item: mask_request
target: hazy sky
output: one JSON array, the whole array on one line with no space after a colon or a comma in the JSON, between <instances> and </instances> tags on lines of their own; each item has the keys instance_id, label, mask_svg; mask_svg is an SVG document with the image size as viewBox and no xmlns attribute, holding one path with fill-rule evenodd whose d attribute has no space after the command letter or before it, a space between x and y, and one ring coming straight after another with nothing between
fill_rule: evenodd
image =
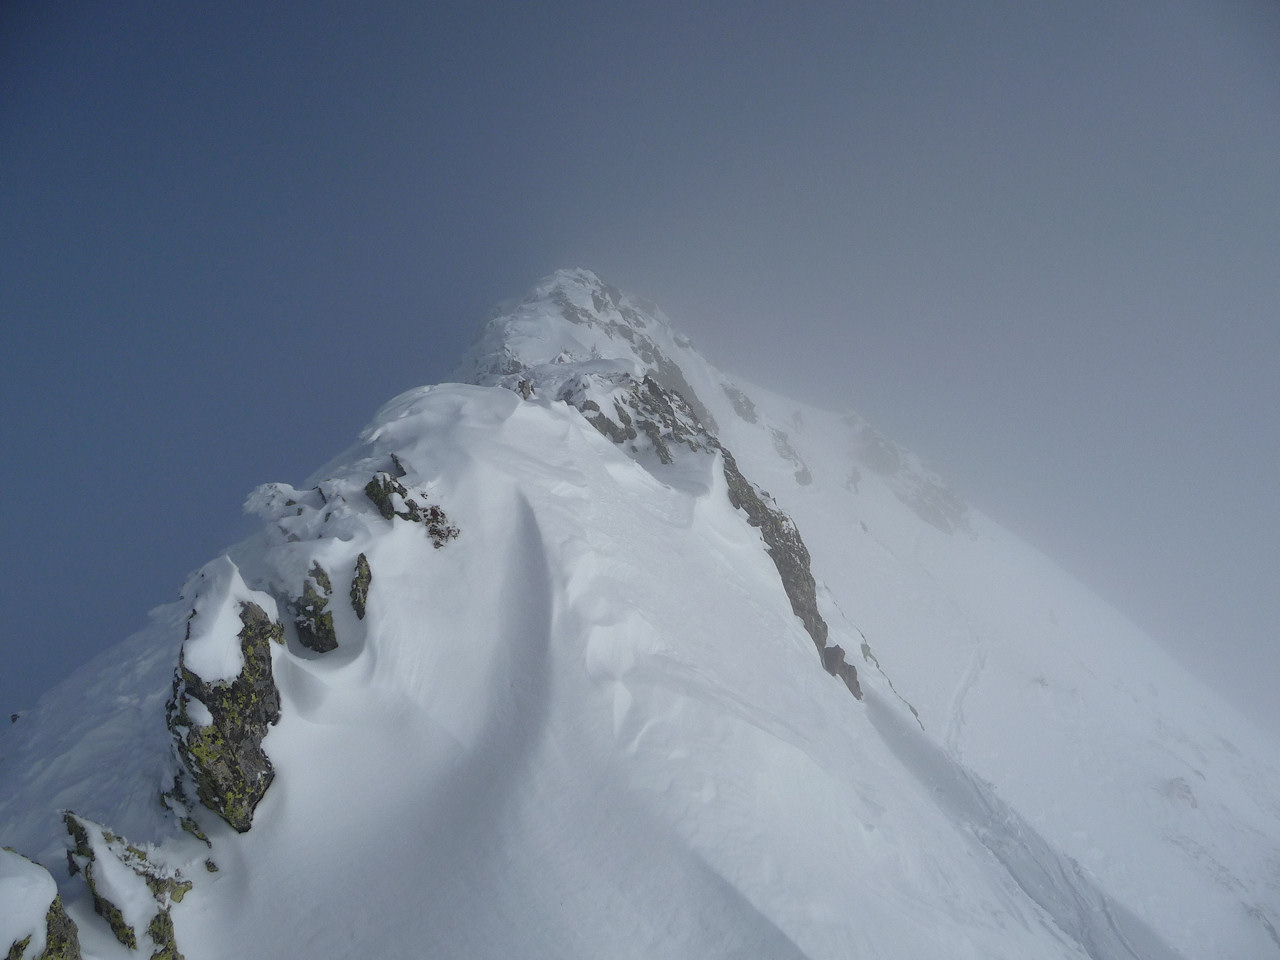
<instances>
[{"instance_id":1,"label":"hazy sky","mask_svg":"<svg viewBox=\"0 0 1280 960\"><path fill-rule=\"evenodd\" d=\"M0 524L0 711L20 710L79 663L144 625L147 609L174 598L186 575L250 529L239 504L261 481L299 481L347 444L382 402L407 387L445 379L489 308L559 266L584 266L659 303L715 364L829 409L854 408L933 464L972 502L1044 549L1175 650L1190 667L1280 734L1280 416L1280 6L1270 0L627 3L85 3L11 0L0 7Z\"/></svg>"}]
</instances>

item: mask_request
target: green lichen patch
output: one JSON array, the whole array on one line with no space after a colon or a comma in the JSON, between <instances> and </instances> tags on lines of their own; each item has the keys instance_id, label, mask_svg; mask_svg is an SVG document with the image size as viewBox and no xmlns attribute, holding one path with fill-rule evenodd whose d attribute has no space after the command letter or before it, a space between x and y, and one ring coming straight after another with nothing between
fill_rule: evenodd
<instances>
[{"instance_id":1,"label":"green lichen patch","mask_svg":"<svg viewBox=\"0 0 1280 960\"><path fill-rule=\"evenodd\" d=\"M168 707L168 722L180 760L194 783L198 799L240 833L250 829L254 811L274 778L274 770L261 745L268 728L280 719L280 696L272 676L270 646L283 629L255 603L243 602L239 613L243 628L238 636L244 667L233 680L208 683L185 667L181 654ZM213 719L209 724L194 724L185 708L191 697L201 702Z\"/></svg>"},{"instance_id":2,"label":"green lichen patch","mask_svg":"<svg viewBox=\"0 0 1280 960\"><path fill-rule=\"evenodd\" d=\"M88 867L85 872L92 894L95 912L107 922L115 938L123 945L131 949L137 949L137 938L135 929L126 922L120 909L112 902L99 894L96 885L92 879L92 867Z\"/></svg>"},{"instance_id":3,"label":"green lichen patch","mask_svg":"<svg viewBox=\"0 0 1280 960\"><path fill-rule=\"evenodd\" d=\"M301 597L293 601L294 622L298 632L299 642L305 647L319 653L329 652L338 646L332 612L327 609L332 592L332 585L328 574L318 562L314 562L303 586L303 593Z\"/></svg>"},{"instance_id":4,"label":"green lichen patch","mask_svg":"<svg viewBox=\"0 0 1280 960\"><path fill-rule=\"evenodd\" d=\"M175 939L173 923L169 911L165 909L158 912L149 923L147 932L156 948L151 955L150 960L184 960L183 955L178 951Z\"/></svg>"},{"instance_id":5,"label":"green lichen patch","mask_svg":"<svg viewBox=\"0 0 1280 960\"><path fill-rule=\"evenodd\" d=\"M195 838L203 842L208 846L212 845L211 841L197 822L191 816L182 816L179 821L182 829Z\"/></svg>"},{"instance_id":6,"label":"green lichen patch","mask_svg":"<svg viewBox=\"0 0 1280 960\"><path fill-rule=\"evenodd\" d=\"M77 925L67 914L60 896L55 896L46 917L46 947L35 960L82 960Z\"/></svg>"},{"instance_id":7,"label":"green lichen patch","mask_svg":"<svg viewBox=\"0 0 1280 960\"><path fill-rule=\"evenodd\" d=\"M368 593L372 579L371 569L365 553L360 553L357 558L350 590L350 601L358 619L363 619L366 613Z\"/></svg>"},{"instance_id":8,"label":"green lichen patch","mask_svg":"<svg viewBox=\"0 0 1280 960\"><path fill-rule=\"evenodd\" d=\"M12 942L8 948L5 960L81 960L77 926L66 913L61 896L55 893L45 912L45 945L41 952L28 958L26 954L34 937L34 932ZM19 858L46 873L42 865L9 846L5 846L0 849ZM87 832L82 826L76 825L84 841L77 846L92 853ZM0 912L7 905L0 901ZM69 851L68 855L69 861L73 854Z\"/></svg>"},{"instance_id":9,"label":"green lichen patch","mask_svg":"<svg viewBox=\"0 0 1280 960\"><path fill-rule=\"evenodd\" d=\"M41 952L28 958L26 954L35 934L29 934L9 945L5 960L82 960L77 924L67 915L60 895L55 895L47 910L45 920L45 946Z\"/></svg>"},{"instance_id":10,"label":"green lichen patch","mask_svg":"<svg viewBox=\"0 0 1280 960\"><path fill-rule=\"evenodd\" d=\"M385 472L378 472L364 487L366 495L375 506L384 519L391 520L397 515L396 505L391 498L397 494L402 500L407 497L407 491L398 479Z\"/></svg>"}]
</instances>

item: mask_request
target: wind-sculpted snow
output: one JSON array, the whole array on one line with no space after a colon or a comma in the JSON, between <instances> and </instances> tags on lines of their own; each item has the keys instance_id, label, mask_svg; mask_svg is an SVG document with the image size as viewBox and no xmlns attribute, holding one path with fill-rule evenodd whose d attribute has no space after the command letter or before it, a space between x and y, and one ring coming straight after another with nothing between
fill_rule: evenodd
<instances>
[{"instance_id":1,"label":"wind-sculpted snow","mask_svg":"<svg viewBox=\"0 0 1280 960\"><path fill-rule=\"evenodd\" d=\"M1274 749L1124 621L1040 556L972 511L916 460L856 418L804 407L718 373L653 308L581 271L562 272L493 317L462 369L480 383L412 389L383 406L357 443L302 484L264 483L245 503L263 527L187 583L179 602L154 612L151 626L72 677L0 735L0 838L44 866L0 856L22 903L0 903L0 931L35 931L54 882L87 958L394 957L649 958L654 957L1159 960L1280 956L1280 784ZM277 705L251 739L271 772L248 821L231 822L180 773L199 757L172 742L164 705L180 680L168 719L181 737L219 723L210 702L268 662ZM862 651L858 674L844 652Z\"/></svg>"}]
</instances>

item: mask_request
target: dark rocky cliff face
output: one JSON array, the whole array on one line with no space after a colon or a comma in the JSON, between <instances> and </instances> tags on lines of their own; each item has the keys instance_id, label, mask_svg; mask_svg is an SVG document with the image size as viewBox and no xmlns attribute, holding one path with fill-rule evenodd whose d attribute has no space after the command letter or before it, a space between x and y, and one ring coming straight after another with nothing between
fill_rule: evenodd
<instances>
[{"instance_id":1,"label":"dark rocky cliff face","mask_svg":"<svg viewBox=\"0 0 1280 960\"><path fill-rule=\"evenodd\" d=\"M862 698L855 666L847 662L840 646L827 647L829 628L818 608L816 584L811 571L810 554L794 522L767 494L744 476L733 454L709 431L681 394L666 388L650 375L639 381L626 375L603 379L589 373L568 379L560 388L556 398L575 407L598 431L636 457L651 449L661 464L671 464L679 455L704 455L719 451L731 505L744 513L748 523L759 531L793 609L812 639L827 672L842 679L856 698ZM590 397L606 392L611 396L608 405Z\"/></svg>"},{"instance_id":2,"label":"dark rocky cliff face","mask_svg":"<svg viewBox=\"0 0 1280 960\"><path fill-rule=\"evenodd\" d=\"M261 745L269 727L280 719L280 696L272 676L270 644L283 642L283 627L254 602L241 603L240 616L243 627L238 636L244 668L232 681L209 683L188 669L181 654L166 717L182 764L193 781L199 801L241 833L252 825L253 813L274 778L274 770ZM191 700L197 700L213 720L203 724L192 719Z\"/></svg>"}]
</instances>

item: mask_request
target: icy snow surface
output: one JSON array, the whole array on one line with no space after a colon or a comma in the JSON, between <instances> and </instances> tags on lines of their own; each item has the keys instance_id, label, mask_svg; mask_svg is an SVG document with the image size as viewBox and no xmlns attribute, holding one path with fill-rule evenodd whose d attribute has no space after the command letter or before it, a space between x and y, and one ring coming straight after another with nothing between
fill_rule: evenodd
<instances>
[{"instance_id":1,"label":"icy snow surface","mask_svg":"<svg viewBox=\"0 0 1280 960\"><path fill-rule=\"evenodd\" d=\"M649 305L612 289L584 270L555 274L486 325L459 374L478 383L413 389L384 406L356 444L300 488L267 484L249 499L264 529L217 561L144 631L53 691L0 738L0 838L52 868L91 957L125 957L63 865L59 810L69 807L150 848L195 885L172 913L179 947L188 959L285 956L893 958L1195 958L1280 956L1280 788L1276 748L1121 617L1038 554L961 503L934 474L856 417L806 407L719 374ZM197 806L210 847L180 832L155 798L176 771L163 711L191 607L233 612L244 598L282 615L317 563L328 573L338 649L321 655L303 647L286 616L286 646L271 649L283 716L263 742L277 775L244 835ZM630 447L613 443L561 395L620 423L618 386L647 375L684 397L750 478L794 518L809 549L831 638L860 669L863 701L825 671L757 531L729 503L721 452L677 447L669 464L640 435ZM240 655L226 641L240 626L196 615L184 656L212 677L234 676ZM440 543L418 522L383 515L364 491L373 476L397 478L396 508L438 506L460 533ZM347 598L362 554L372 573L363 620Z\"/></svg>"}]
</instances>

